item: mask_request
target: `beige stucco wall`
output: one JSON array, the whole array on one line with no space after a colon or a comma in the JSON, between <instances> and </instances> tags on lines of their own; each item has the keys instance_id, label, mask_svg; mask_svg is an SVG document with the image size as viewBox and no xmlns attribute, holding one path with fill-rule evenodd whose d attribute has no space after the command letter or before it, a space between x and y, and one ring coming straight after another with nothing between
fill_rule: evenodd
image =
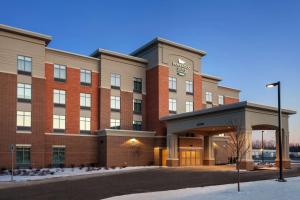
<instances>
[{"instance_id":1,"label":"beige stucco wall","mask_svg":"<svg viewBox=\"0 0 300 200\"><path fill-rule=\"evenodd\" d=\"M202 102L204 104L206 104L206 92L211 92L212 94L212 99L213 105L218 105L218 82L215 80L214 80L207 78L203 77L202 86L202 97L203 95Z\"/></svg>"},{"instance_id":2,"label":"beige stucco wall","mask_svg":"<svg viewBox=\"0 0 300 200\"><path fill-rule=\"evenodd\" d=\"M233 89L220 86L218 86L218 94L221 95L228 97L239 99L239 95L241 93L237 90L235 90Z\"/></svg>"}]
</instances>

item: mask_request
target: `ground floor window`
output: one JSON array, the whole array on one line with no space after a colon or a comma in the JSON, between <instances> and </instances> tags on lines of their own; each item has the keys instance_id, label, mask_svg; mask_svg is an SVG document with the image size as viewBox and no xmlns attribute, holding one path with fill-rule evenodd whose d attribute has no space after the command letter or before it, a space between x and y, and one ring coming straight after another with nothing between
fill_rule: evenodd
<instances>
[{"instance_id":1,"label":"ground floor window","mask_svg":"<svg viewBox=\"0 0 300 200\"><path fill-rule=\"evenodd\" d=\"M53 166L58 167L64 166L65 162L65 147L53 147L52 150L52 162Z\"/></svg>"},{"instance_id":2,"label":"ground floor window","mask_svg":"<svg viewBox=\"0 0 300 200\"><path fill-rule=\"evenodd\" d=\"M31 164L31 147L24 147L20 146L22 147L17 147L16 150L16 163L17 167L24 168L26 168L30 166Z\"/></svg>"},{"instance_id":3,"label":"ground floor window","mask_svg":"<svg viewBox=\"0 0 300 200\"><path fill-rule=\"evenodd\" d=\"M142 130L142 121L133 121L133 130L138 130L138 131Z\"/></svg>"},{"instance_id":4,"label":"ground floor window","mask_svg":"<svg viewBox=\"0 0 300 200\"><path fill-rule=\"evenodd\" d=\"M118 119L111 119L110 122L110 128L113 129L120 129L120 120Z\"/></svg>"}]
</instances>

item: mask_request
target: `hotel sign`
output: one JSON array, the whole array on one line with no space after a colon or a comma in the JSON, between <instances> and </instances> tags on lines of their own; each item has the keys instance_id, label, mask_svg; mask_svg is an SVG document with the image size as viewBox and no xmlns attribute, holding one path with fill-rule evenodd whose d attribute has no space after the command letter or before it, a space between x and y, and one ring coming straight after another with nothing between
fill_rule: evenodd
<instances>
[{"instance_id":1,"label":"hotel sign","mask_svg":"<svg viewBox=\"0 0 300 200\"><path fill-rule=\"evenodd\" d=\"M178 58L178 61L177 62L173 61L172 64L174 66L177 68L177 74L181 76L183 76L188 72L186 71L190 70L191 66L190 66L185 63L187 62L182 59Z\"/></svg>"}]
</instances>

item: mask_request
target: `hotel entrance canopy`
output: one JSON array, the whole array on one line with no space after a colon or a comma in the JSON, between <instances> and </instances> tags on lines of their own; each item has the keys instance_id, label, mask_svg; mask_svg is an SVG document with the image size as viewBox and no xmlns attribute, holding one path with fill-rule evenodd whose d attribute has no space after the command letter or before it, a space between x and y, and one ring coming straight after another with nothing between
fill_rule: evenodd
<instances>
[{"instance_id":1,"label":"hotel entrance canopy","mask_svg":"<svg viewBox=\"0 0 300 200\"><path fill-rule=\"evenodd\" d=\"M253 165L252 154L252 130L277 130L278 124L278 119L277 108L268 106L251 103L244 101L236 103L224 105L220 106L187 113L178 114L161 118L161 121L165 122L167 130L167 138L168 158L170 165L176 165L178 158L177 152L178 146L178 135L189 133L195 133L210 137L216 134L229 132L233 132L237 126L248 137L247 141L251 149L244 158L245 166L250 169ZM290 115L296 114L296 112L291 110L282 109L283 157L284 161L289 162L289 129L288 120ZM206 158L203 159L211 160L213 156L206 153ZM211 149L204 149L204 151L213 152ZM212 145L208 145L209 148Z\"/></svg>"}]
</instances>

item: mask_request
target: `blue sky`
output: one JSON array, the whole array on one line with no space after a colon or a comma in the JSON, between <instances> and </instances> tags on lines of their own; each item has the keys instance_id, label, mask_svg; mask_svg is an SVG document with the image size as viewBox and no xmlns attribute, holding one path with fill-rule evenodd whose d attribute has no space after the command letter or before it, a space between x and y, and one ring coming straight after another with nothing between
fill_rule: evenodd
<instances>
[{"instance_id":1,"label":"blue sky","mask_svg":"<svg viewBox=\"0 0 300 200\"><path fill-rule=\"evenodd\" d=\"M49 46L55 48L85 54L89 54L97 48L104 48L124 53L128 53L157 36L162 37L206 51L208 55L203 58L203 73L219 76L223 78L222 84L241 89L241 99L276 106L276 90L264 88L266 83L278 80L282 81L283 87L282 106L300 111L300 94L299 90L300 66L300 1L251 0L247 1L234 0L222 1L212 0L178 1L160 0L154 1L120 0L98 1L86 0L81 2L77 1L25 1L5 0L1 2L0 23L44 33L53 36L53 40ZM300 115L298 114L290 118L291 142L300 141Z\"/></svg>"}]
</instances>

